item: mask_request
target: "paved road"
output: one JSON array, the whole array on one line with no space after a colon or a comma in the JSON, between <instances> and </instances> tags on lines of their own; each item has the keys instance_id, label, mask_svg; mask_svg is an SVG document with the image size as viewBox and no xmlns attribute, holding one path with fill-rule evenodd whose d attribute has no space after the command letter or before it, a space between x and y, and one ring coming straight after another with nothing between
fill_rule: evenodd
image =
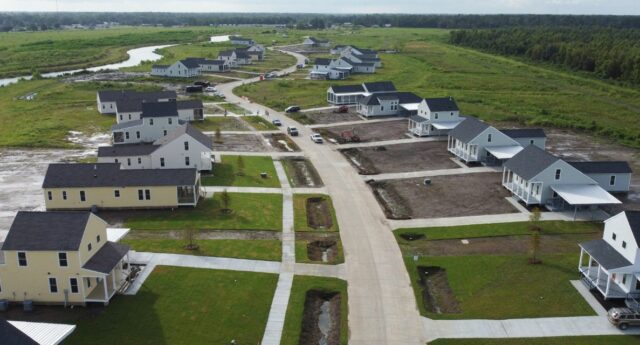
<instances>
[{"instance_id":1,"label":"paved road","mask_svg":"<svg viewBox=\"0 0 640 345\"><path fill-rule=\"evenodd\" d=\"M401 253L383 213L366 185L344 157L328 145L313 144L308 138L312 130L300 125L282 114L234 95L232 91L235 87L251 82L259 82L257 77L240 82L235 82L219 85L218 89L226 95L228 101L236 103L253 112L263 113L267 110L274 115L278 114L284 125L297 125L302 135L294 140L314 164L333 200L336 211L345 254L346 268L346 277L348 281L350 344L424 344L426 340L423 330L422 319L418 312L414 295ZM298 53L288 53L295 56L299 64L306 58ZM286 73L295 71L295 66L282 71Z\"/></svg>"}]
</instances>

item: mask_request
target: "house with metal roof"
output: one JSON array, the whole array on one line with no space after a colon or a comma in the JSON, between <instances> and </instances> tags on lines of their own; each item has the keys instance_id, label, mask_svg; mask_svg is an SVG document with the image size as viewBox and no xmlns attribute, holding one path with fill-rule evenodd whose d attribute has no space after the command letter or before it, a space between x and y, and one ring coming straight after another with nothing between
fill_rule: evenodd
<instances>
[{"instance_id":1,"label":"house with metal roof","mask_svg":"<svg viewBox=\"0 0 640 345\"><path fill-rule=\"evenodd\" d=\"M142 104L146 101L136 100L123 100L116 102L116 120L118 124L125 122L140 120L142 113ZM202 100L192 99L190 100L180 100L176 101L179 119L183 121L204 121L204 108Z\"/></svg>"},{"instance_id":2,"label":"house with metal roof","mask_svg":"<svg viewBox=\"0 0 640 345\"><path fill-rule=\"evenodd\" d=\"M45 199L45 206L47 210L88 210L95 209L176 208L182 206L190 206L195 207L200 197L200 174L196 168L166 169L122 169L119 163L71 164L58 163L49 165L42 186Z\"/></svg>"},{"instance_id":3,"label":"house with metal roof","mask_svg":"<svg viewBox=\"0 0 640 345\"><path fill-rule=\"evenodd\" d=\"M112 126L112 141L113 145L128 144L149 143L153 142L166 135L173 130L184 124L186 122L179 119L178 102L143 102L141 105L140 119L118 123Z\"/></svg>"},{"instance_id":4,"label":"house with metal roof","mask_svg":"<svg viewBox=\"0 0 640 345\"><path fill-rule=\"evenodd\" d=\"M375 93L395 93L397 91L394 85L391 81L382 81L378 82L373 82L363 83L359 85L331 85L327 91L327 99L328 103L336 105L356 104L361 99Z\"/></svg>"},{"instance_id":5,"label":"house with metal roof","mask_svg":"<svg viewBox=\"0 0 640 345\"><path fill-rule=\"evenodd\" d=\"M414 114L417 107L422 98L410 92L391 92L387 93L374 93L359 100L356 109L358 113L366 117L391 116L410 116Z\"/></svg>"},{"instance_id":6,"label":"house with metal roof","mask_svg":"<svg viewBox=\"0 0 640 345\"><path fill-rule=\"evenodd\" d=\"M420 101L417 106L415 115L411 116L408 121L408 129L410 134L420 137L425 136L441 136L446 135L464 119L460 117L460 112L457 104L452 97L445 97L441 98L427 98Z\"/></svg>"},{"instance_id":7,"label":"house with metal roof","mask_svg":"<svg viewBox=\"0 0 640 345\"><path fill-rule=\"evenodd\" d=\"M173 130L163 137L151 143L115 145L111 146L102 146L98 148L98 163L119 163L122 169L164 169L195 168L199 171L211 171L213 167L214 157L212 152L213 142L211 137L206 135L190 124L186 124Z\"/></svg>"},{"instance_id":8,"label":"house with metal roof","mask_svg":"<svg viewBox=\"0 0 640 345\"><path fill-rule=\"evenodd\" d=\"M120 101L148 101L159 102L175 100L177 99L177 95L175 91L138 92L130 90L102 90L97 92L97 109L102 114L117 114L117 108L116 103Z\"/></svg>"},{"instance_id":9,"label":"house with metal roof","mask_svg":"<svg viewBox=\"0 0 640 345\"><path fill-rule=\"evenodd\" d=\"M534 145L529 145L503 164L502 185L510 191L514 197L527 205L539 205L553 211L573 209L575 213L579 209L588 208L592 209L601 205L612 205L621 204L621 202L600 186L598 182L588 176L572 165Z\"/></svg>"},{"instance_id":10,"label":"house with metal roof","mask_svg":"<svg viewBox=\"0 0 640 345\"><path fill-rule=\"evenodd\" d=\"M583 282L590 289L594 289L606 299L625 299L629 307L638 307L637 301L640 296L640 211L624 211L604 221L604 230L602 238L586 242L580 243L580 255L578 267Z\"/></svg>"},{"instance_id":11,"label":"house with metal roof","mask_svg":"<svg viewBox=\"0 0 640 345\"><path fill-rule=\"evenodd\" d=\"M83 305L92 302L107 304L116 293L121 292L128 286L130 275L130 266L128 262L129 246L107 240L107 223L91 212L33 212L21 211L18 212L0 249L0 255L5 259L0 268L0 281L2 285L0 292L0 298L15 302L31 301L38 304Z\"/></svg>"}]
</instances>

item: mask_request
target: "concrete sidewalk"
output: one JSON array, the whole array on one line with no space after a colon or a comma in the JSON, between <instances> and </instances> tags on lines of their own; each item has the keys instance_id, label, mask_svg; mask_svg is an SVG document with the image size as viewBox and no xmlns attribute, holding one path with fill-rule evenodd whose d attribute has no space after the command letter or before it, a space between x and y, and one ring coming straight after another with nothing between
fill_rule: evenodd
<instances>
[{"instance_id":1,"label":"concrete sidewalk","mask_svg":"<svg viewBox=\"0 0 640 345\"><path fill-rule=\"evenodd\" d=\"M283 192L282 188L257 187L243 187L221 186L205 186L201 187L203 188L208 197L212 195L210 194L223 192L225 190L230 193L253 193L276 194L280 194Z\"/></svg>"},{"instance_id":2,"label":"concrete sidewalk","mask_svg":"<svg viewBox=\"0 0 640 345\"><path fill-rule=\"evenodd\" d=\"M261 345L279 345L281 341L289 299L291 293L291 289L293 281L293 273L281 273L279 277L276 289L270 310L266 326Z\"/></svg>"},{"instance_id":3,"label":"concrete sidewalk","mask_svg":"<svg viewBox=\"0 0 640 345\"><path fill-rule=\"evenodd\" d=\"M361 175L363 180L380 180L403 179L424 177L428 177L452 175L456 175L476 173L494 172L494 169L485 167L476 167L472 168L457 168L449 169L431 170L408 172L392 173L388 173L373 175Z\"/></svg>"},{"instance_id":4,"label":"concrete sidewalk","mask_svg":"<svg viewBox=\"0 0 640 345\"><path fill-rule=\"evenodd\" d=\"M353 125L362 124L377 123L395 121L408 120L405 118L386 118L386 119L364 120L366 119L360 120L338 122L327 124L322 124L306 125L305 127L312 129L317 128L331 127L335 127L347 125Z\"/></svg>"},{"instance_id":5,"label":"concrete sidewalk","mask_svg":"<svg viewBox=\"0 0 640 345\"><path fill-rule=\"evenodd\" d=\"M356 148L365 147L371 147L384 146L404 144L408 144L422 142L442 141L442 139L435 137L428 137L418 138L414 137L414 138L399 139L369 142L343 144L336 146L340 149Z\"/></svg>"}]
</instances>

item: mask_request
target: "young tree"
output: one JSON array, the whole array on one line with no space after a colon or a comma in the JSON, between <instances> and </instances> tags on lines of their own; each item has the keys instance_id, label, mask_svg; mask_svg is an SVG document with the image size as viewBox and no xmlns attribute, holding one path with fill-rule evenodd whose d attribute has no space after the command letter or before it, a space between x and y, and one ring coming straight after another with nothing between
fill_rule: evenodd
<instances>
[{"instance_id":1,"label":"young tree","mask_svg":"<svg viewBox=\"0 0 640 345\"><path fill-rule=\"evenodd\" d=\"M245 174L245 168L243 156L239 155L237 159L237 170L236 174L239 176L244 176Z\"/></svg>"},{"instance_id":2,"label":"young tree","mask_svg":"<svg viewBox=\"0 0 640 345\"><path fill-rule=\"evenodd\" d=\"M225 213L230 213L231 209L230 208L231 197L226 189L225 188L221 194L222 207L222 211Z\"/></svg>"},{"instance_id":3,"label":"young tree","mask_svg":"<svg viewBox=\"0 0 640 345\"><path fill-rule=\"evenodd\" d=\"M214 136L214 140L215 142L220 144L223 143L222 135L221 132L220 127L216 127L215 133Z\"/></svg>"},{"instance_id":4,"label":"young tree","mask_svg":"<svg viewBox=\"0 0 640 345\"><path fill-rule=\"evenodd\" d=\"M184 230L183 234L185 242L186 242L185 247L185 249L190 250L196 250L200 247L195 243L195 239L197 231L194 229L191 228Z\"/></svg>"},{"instance_id":5,"label":"young tree","mask_svg":"<svg viewBox=\"0 0 640 345\"><path fill-rule=\"evenodd\" d=\"M540 209L536 207L534 207L529 217L529 223L530 221L529 229L532 231L540 231L541 229L540 225L541 213Z\"/></svg>"}]
</instances>

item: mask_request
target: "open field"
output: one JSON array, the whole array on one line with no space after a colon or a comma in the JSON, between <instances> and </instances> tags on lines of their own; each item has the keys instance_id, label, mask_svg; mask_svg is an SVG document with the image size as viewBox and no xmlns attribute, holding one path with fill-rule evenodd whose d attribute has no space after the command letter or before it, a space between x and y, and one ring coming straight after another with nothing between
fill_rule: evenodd
<instances>
[{"instance_id":1,"label":"open field","mask_svg":"<svg viewBox=\"0 0 640 345\"><path fill-rule=\"evenodd\" d=\"M171 211L150 211L114 212L105 215L105 219L124 218L124 226L137 230L182 230L187 229L210 230L267 230L282 231L282 194L261 194L229 193L231 214L222 211L221 193L216 193L213 198L202 199L196 208L181 208Z\"/></svg>"},{"instance_id":2,"label":"open field","mask_svg":"<svg viewBox=\"0 0 640 345\"><path fill-rule=\"evenodd\" d=\"M239 70L243 71L261 73L267 73L275 70L279 70L284 69L293 65L296 63L296 59L289 55L278 51L272 50L267 50L265 54L265 59L261 61L256 61L254 60L252 65L245 65L240 67Z\"/></svg>"},{"instance_id":3,"label":"open field","mask_svg":"<svg viewBox=\"0 0 640 345\"><path fill-rule=\"evenodd\" d=\"M293 202L294 208L294 227L295 231L338 231L339 229L333 204L330 196L322 194L294 194Z\"/></svg>"},{"instance_id":4,"label":"open field","mask_svg":"<svg viewBox=\"0 0 640 345\"><path fill-rule=\"evenodd\" d=\"M132 250L143 252L168 253L203 256L226 257L244 259L278 261L281 259L281 242L276 240L205 240L197 239L193 242L200 247L196 250L185 250L186 240L162 239L133 239L125 238L121 242L130 246Z\"/></svg>"},{"instance_id":5,"label":"open field","mask_svg":"<svg viewBox=\"0 0 640 345\"><path fill-rule=\"evenodd\" d=\"M575 337L556 337L534 338L520 338L498 339L441 339L427 343L430 345L465 345L469 344L480 345L570 345L608 345L612 344L621 345L634 345L640 343L640 336L579 336Z\"/></svg>"},{"instance_id":6,"label":"open field","mask_svg":"<svg viewBox=\"0 0 640 345\"><path fill-rule=\"evenodd\" d=\"M279 128L278 127L274 125L268 120L260 116L245 116L241 118L255 129L259 131L265 131L276 130Z\"/></svg>"},{"instance_id":7,"label":"open field","mask_svg":"<svg viewBox=\"0 0 640 345\"><path fill-rule=\"evenodd\" d=\"M353 121L357 121L361 120L364 121L357 113L353 107L349 107L349 112L345 113L335 113L333 109L309 112L304 112L292 113L287 116L301 123L310 125L315 124L328 124L340 122Z\"/></svg>"},{"instance_id":8,"label":"open field","mask_svg":"<svg viewBox=\"0 0 640 345\"><path fill-rule=\"evenodd\" d=\"M439 141L437 142L420 142L405 144L400 144L381 146L346 149L341 151L361 174L367 175L374 174L383 173L406 172L428 170L451 169L460 168L459 165L452 161L452 155L447 151L446 142Z\"/></svg>"},{"instance_id":9,"label":"open field","mask_svg":"<svg viewBox=\"0 0 640 345\"><path fill-rule=\"evenodd\" d=\"M216 164L211 175L202 175L202 185L207 186L227 186L250 187L280 187L280 183L271 157L255 156L236 156L224 155L221 162ZM240 159L245 168L241 173L240 165ZM264 172L268 174L264 179L260 174Z\"/></svg>"},{"instance_id":10,"label":"open field","mask_svg":"<svg viewBox=\"0 0 640 345\"><path fill-rule=\"evenodd\" d=\"M241 120L235 117L205 117L204 121L191 122L194 126L202 131L214 131L219 128L222 131L248 131L250 130L245 123Z\"/></svg>"},{"instance_id":11,"label":"open field","mask_svg":"<svg viewBox=\"0 0 640 345\"><path fill-rule=\"evenodd\" d=\"M284 328L282 336L281 344L286 345L307 344L318 343L307 340L300 339L303 332L303 328L308 327L307 332L317 329L317 324L312 324L308 318L313 319L313 315L308 315L316 313L315 320L320 312L318 309L305 311L306 303L309 291L317 291L329 298L330 304L331 335L336 338L330 338L331 344L338 343L344 345L348 344L348 309L347 282L339 279L302 276L294 276L292 288L286 315ZM309 307L316 307L318 306L309 302ZM339 334L336 334L339 328ZM339 317L339 321L335 319ZM316 334L320 332L315 331Z\"/></svg>"},{"instance_id":12,"label":"open field","mask_svg":"<svg viewBox=\"0 0 640 345\"><path fill-rule=\"evenodd\" d=\"M328 137L336 140L340 143L344 143L341 137L341 133L345 131L354 131L360 138L360 142L369 142L400 139L407 139L408 130L407 129L408 123L406 119L399 119L396 121L380 122L368 123L364 120L362 124L329 127L316 129L318 132Z\"/></svg>"}]
</instances>

